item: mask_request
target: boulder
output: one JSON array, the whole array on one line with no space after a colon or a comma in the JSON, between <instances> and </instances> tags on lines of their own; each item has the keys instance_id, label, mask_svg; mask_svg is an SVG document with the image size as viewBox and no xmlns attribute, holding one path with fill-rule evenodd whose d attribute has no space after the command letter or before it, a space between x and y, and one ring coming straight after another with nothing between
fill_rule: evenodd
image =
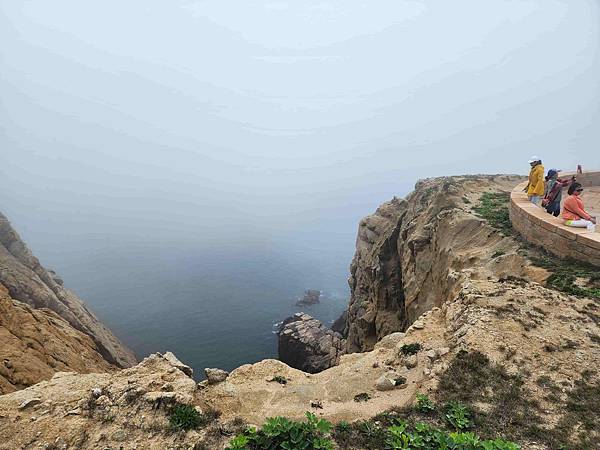
<instances>
[{"instance_id":1,"label":"boulder","mask_svg":"<svg viewBox=\"0 0 600 450\"><path fill-rule=\"evenodd\" d=\"M278 333L278 349L279 359L290 366L311 373L316 373L336 365L339 361L340 356L344 353L345 341L340 334L326 327L318 320L305 313L298 313L283 321Z\"/></svg>"},{"instance_id":2,"label":"boulder","mask_svg":"<svg viewBox=\"0 0 600 450\"><path fill-rule=\"evenodd\" d=\"M192 377L193 373L193 369L187 365L183 363L171 352L167 352L163 355L163 358L167 360L171 365L180 370L187 375L187 376Z\"/></svg>"},{"instance_id":3,"label":"boulder","mask_svg":"<svg viewBox=\"0 0 600 450\"><path fill-rule=\"evenodd\" d=\"M205 368L204 370L209 384L214 384L225 381L229 375L229 372L221 369L215 368Z\"/></svg>"},{"instance_id":4,"label":"boulder","mask_svg":"<svg viewBox=\"0 0 600 450\"><path fill-rule=\"evenodd\" d=\"M396 385L394 380L391 379L385 376L380 376L382 377L378 378L375 384L376 389L380 391L389 391L394 389Z\"/></svg>"}]
</instances>

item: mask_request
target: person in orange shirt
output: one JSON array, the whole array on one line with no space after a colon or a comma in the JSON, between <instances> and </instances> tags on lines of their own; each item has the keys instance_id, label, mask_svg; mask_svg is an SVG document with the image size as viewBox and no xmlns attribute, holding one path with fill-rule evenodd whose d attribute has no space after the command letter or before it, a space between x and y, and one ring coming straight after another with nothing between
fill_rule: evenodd
<instances>
[{"instance_id":1,"label":"person in orange shirt","mask_svg":"<svg viewBox=\"0 0 600 450\"><path fill-rule=\"evenodd\" d=\"M577 182L573 182L568 189L569 196L564 200L562 217L565 221L566 225L574 227L587 227L592 224L596 224L596 219L587 212L585 211L583 202L581 198L581 193L583 192L583 188L581 184Z\"/></svg>"},{"instance_id":2,"label":"person in orange shirt","mask_svg":"<svg viewBox=\"0 0 600 450\"><path fill-rule=\"evenodd\" d=\"M544 172L544 168L540 157L532 156L529 161L531 168L529 175L529 182L525 189L528 199L534 204L538 205L544 194L545 187Z\"/></svg>"}]
</instances>

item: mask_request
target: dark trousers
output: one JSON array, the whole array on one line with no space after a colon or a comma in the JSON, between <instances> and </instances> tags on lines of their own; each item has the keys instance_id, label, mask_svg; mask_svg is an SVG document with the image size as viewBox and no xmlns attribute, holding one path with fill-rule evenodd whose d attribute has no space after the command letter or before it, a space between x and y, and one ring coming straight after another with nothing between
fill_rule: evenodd
<instances>
[{"instance_id":1,"label":"dark trousers","mask_svg":"<svg viewBox=\"0 0 600 450\"><path fill-rule=\"evenodd\" d=\"M550 214L555 215L553 216L558 217L560 214L560 202L554 202L546 206L546 211Z\"/></svg>"}]
</instances>

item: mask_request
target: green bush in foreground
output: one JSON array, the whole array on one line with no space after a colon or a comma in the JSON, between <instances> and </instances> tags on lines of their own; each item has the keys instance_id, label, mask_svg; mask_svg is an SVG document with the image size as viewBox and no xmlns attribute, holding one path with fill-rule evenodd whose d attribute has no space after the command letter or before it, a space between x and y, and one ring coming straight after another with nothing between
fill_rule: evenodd
<instances>
[{"instance_id":1,"label":"green bush in foreground","mask_svg":"<svg viewBox=\"0 0 600 450\"><path fill-rule=\"evenodd\" d=\"M329 450L333 449L333 442L328 438L333 425L329 422L318 418L308 411L306 414L307 420L303 422L292 421L283 417L268 418L261 430L249 428L230 442L228 450L242 450L246 449L255 450L274 450L278 449L293 450L305 450L320 449Z\"/></svg>"},{"instance_id":2,"label":"green bush in foreground","mask_svg":"<svg viewBox=\"0 0 600 450\"><path fill-rule=\"evenodd\" d=\"M232 439L227 450L297 450L334 449L334 444L331 432L333 428L331 423L325 420L316 418L313 414L306 412L307 420L303 422L292 421L282 417L269 418L260 430L250 428L241 434ZM428 424L420 423L410 426L403 420L395 419L391 426L379 428L376 422L369 426L374 429L378 428L377 433L371 429L373 435L383 435L385 442L385 449L408 450L412 449L435 450L519 450L520 446L514 443L500 439L488 440L482 440L473 433L469 432L448 432L435 428ZM354 426L345 422L336 427L334 436L341 434L345 435L346 443L349 436L353 433L364 433L364 425L371 422L363 422L358 426ZM343 443L340 448L349 448Z\"/></svg>"},{"instance_id":3,"label":"green bush in foreground","mask_svg":"<svg viewBox=\"0 0 600 450\"><path fill-rule=\"evenodd\" d=\"M178 405L174 407L169 416L169 421L172 428L178 430L189 430L197 428L201 424L202 418L200 413L191 405Z\"/></svg>"}]
</instances>

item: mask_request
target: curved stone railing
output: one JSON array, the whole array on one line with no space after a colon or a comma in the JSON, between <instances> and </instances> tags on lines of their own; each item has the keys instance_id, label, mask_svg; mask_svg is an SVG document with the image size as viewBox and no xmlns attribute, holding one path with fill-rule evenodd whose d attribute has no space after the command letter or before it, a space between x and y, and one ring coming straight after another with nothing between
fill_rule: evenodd
<instances>
[{"instance_id":1,"label":"curved stone railing","mask_svg":"<svg viewBox=\"0 0 600 450\"><path fill-rule=\"evenodd\" d=\"M510 210L510 218L514 229L529 242L539 246L562 258L572 258L600 266L600 223L597 228L595 233L585 229L569 227L563 224L563 220L547 213L544 209L529 202L523 189L528 182L523 182L515 187L511 193ZM577 179L586 187L600 186L600 172L589 172L582 174L578 174ZM562 174L563 178L572 174ZM563 197L567 196L565 191ZM600 211L592 211L596 213Z\"/></svg>"}]
</instances>

